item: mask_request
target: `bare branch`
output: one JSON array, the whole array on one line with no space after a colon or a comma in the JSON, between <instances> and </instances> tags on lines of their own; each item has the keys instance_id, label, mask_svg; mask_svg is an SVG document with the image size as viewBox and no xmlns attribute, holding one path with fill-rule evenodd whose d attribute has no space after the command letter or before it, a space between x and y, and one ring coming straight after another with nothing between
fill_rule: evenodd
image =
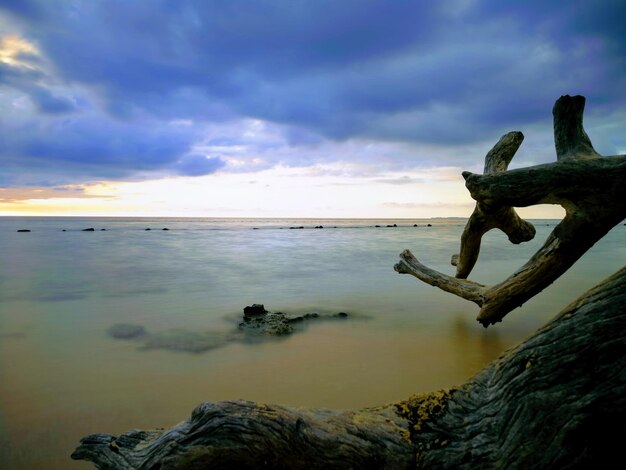
<instances>
[{"instance_id":1,"label":"bare branch","mask_svg":"<svg viewBox=\"0 0 626 470\"><path fill-rule=\"evenodd\" d=\"M463 172L467 188L474 199L478 201L498 202L506 206L526 207L538 204L558 204L574 210L581 199L591 200L595 199L600 202L623 205L622 197L626 189L624 183L626 176L626 154L587 160L569 160L517 169L494 175L480 175L467 172Z\"/></svg>"},{"instance_id":2,"label":"bare branch","mask_svg":"<svg viewBox=\"0 0 626 470\"><path fill-rule=\"evenodd\" d=\"M401 261L394 266L395 271L402 274L410 274L423 281L429 284L473 302L480 306L482 305L485 286L474 282L462 279L458 279L429 268L418 261L408 249L400 254Z\"/></svg>"},{"instance_id":3,"label":"bare branch","mask_svg":"<svg viewBox=\"0 0 626 470\"><path fill-rule=\"evenodd\" d=\"M491 201L478 201L473 212L468 221L461 239L461 246L459 255L454 255L451 263L457 267L456 278L466 279L475 265L479 255L482 236L491 229L498 228L508 235L510 241L516 244L532 239L535 234L535 229L531 224L521 219L512 207L501 205ZM521 144L524 138L521 132L514 131L504 135L486 155L484 171L485 174L499 174L506 171L511 160Z\"/></svg>"},{"instance_id":4,"label":"bare branch","mask_svg":"<svg viewBox=\"0 0 626 470\"><path fill-rule=\"evenodd\" d=\"M579 213L568 213L561 223L557 225L544 244L526 264L504 281L486 289L484 293L484 301L477 320L485 326L501 321L504 316L514 309L518 307L547 287L570 268L574 263L612 228L624 218L626 211L620 211L602 216L591 212Z\"/></svg>"},{"instance_id":5,"label":"bare branch","mask_svg":"<svg viewBox=\"0 0 626 470\"><path fill-rule=\"evenodd\" d=\"M518 217L513 208L541 204L559 204L565 208L566 216L550 235L544 244L527 263L505 280L493 286L469 285L452 281L450 277L418 263L407 250L400 255L402 260L395 268L397 272L411 274L423 281L478 304L482 308L477 319L485 326L501 321L504 316L544 289L560 276L613 227L626 217L626 155L603 158L595 151L581 124L585 101L584 97L561 96L554 106L554 131L558 162L508 171L508 164L521 143L522 135L514 132L504 135L485 158L485 174L480 175L464 172L466 186L477 203L462 235L460 254L452 257L452 264L457 266L456 278L467 278L479 255L481 237L489 230L497 227L507 233L511 242L518 243L532 239L536 231L532 225Z\"/></svg>"},{"instance_id":6,"label":"bare branch","mask_svg":"<svg viewBox=\"0 0 626 470\"><path fill-rule=\"evenodd\" d=\"M581 159L598 158L602 156L595 151L590 140L583 127L583 115L585 104L585 97L579 95L573 96L566 95L560 97L556 102L553 109L554 129L555 146L558 161L570 159Z\"/></svg>"}]
</instances>

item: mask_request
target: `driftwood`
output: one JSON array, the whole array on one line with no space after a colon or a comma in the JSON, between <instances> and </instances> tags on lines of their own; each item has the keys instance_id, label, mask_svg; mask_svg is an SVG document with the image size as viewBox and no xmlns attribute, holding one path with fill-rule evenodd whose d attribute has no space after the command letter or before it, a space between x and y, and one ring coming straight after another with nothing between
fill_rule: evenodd
<instances>
[{"instance_id":1,"label":"driftwood","mask_svg":"<svg viewBox=\"0 0 626 470\"><path fill-rule=\"evenodd\" d=\"M405 401L380 407L353 411L302 409L238 401L200 404L186 421L168 430L131 431L119 436L96 434L83 439L71 458L91 461L101 469L132 469L269 468L292 469L304 468L469 469L497 468L506 469L602 468L601 463L621 460L621 435L613 430L626 419L626 298L626 269L623 269L563 310L558 316L526 341L500 358L459 388L414 396Z\"/></svg>"},{"instance_id":2,"label":"driftwood","mask_svg":"<svg viewBox=\"0 0 626 470\"><path fill-rule=\"evenodd\" d=\"M168 430L132 431L120 435L96 434L83 438L71 458L90 461L101 469L199 469L203 468L350 469L508 469L603 468L621 459L621 435L614 430L626 419L626 284L626 267L571 303L548 324L458 388L416 395L397 403L353 411L296 408L239 401L200 404L186 421ZM552 282L624 216L625 157L599 158L582 128L583 97L562 97L555 106L555 138L559 162L506 172L507 165L522 139L519 133L505 135L488 156L484 175L464 174L469 191L477 201L457 261L457 277L448 276L423 266L407 250L396 268L481 305L481 321L489 325ZM491 288L466 280L477 258L482 236L489 228L499 227L516 243L533 237L534 229L515 214L513 207L547 202L561 204L568 213L536 255L512 277Z\"/></svg>"},{"instance_id":3,"label":"driftwood","mask_svg":"<svg viewBox=\"0 0 626 470\"><path fill-rule=\"evenodd\" d=\"M555 144L558 162L507 171L508 164L524 137L517 131L504 136L487 155L484 175L463 172L470 195L477 201L475 211L469 219L462 237L460 254L451 259L457 267L456 278L425 267L407 249L400 255L401 261L394 267L397 272L412 275L425 282L476 303L481 309L477 319L485 326L501 321L503 317L551 284L612 228L626 217L626 154L602 158L594 149L582 125L585 100L582 96L561 96L553 108ZM481 238L491 228L501 228L514 244L532 239L535 232L533 225L519 218L512 207L525 207L538 204L559 204L565 209L566 215L549 236L544 244L527 263L502 282L492 286L487 286L466 280L478 258Z\"/></svg>"}]
</instances>

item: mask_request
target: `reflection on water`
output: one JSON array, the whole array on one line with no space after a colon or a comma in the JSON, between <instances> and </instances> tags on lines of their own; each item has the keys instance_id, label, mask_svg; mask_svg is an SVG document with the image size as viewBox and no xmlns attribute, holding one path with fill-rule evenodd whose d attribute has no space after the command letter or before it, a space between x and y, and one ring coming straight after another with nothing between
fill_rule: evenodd
<instances>
[{"instance_id":1,"label":"reflection on water","mask_svg":"<svg viewBox=\"0 0 626 470\"><path fill-rule=\"evenodd\" d=\"M129 429L171 426L184 418L202 401L244 399L304 406L345 408L370 406L400 400L413 393L458 385L537 328L577 295L621 267L626 257L624 226L616 227L568 273L497 326L486 330L474 321L477 306L392 271L399 253L408 247L427 265L451 274L450 255L457 252L463 221L454 220L431 221L143 219L34 219L0 218L0 461L3 468L56 469L91 468L68 458L81 436L95 432L119 433ZM261 302L270 310L294 314L348 312L356 319L311 325L306 331L275 342L252 344L237 342L200 354L141 349L136 343L111 339L106 332L115 323L135 323L155 332L178 328L194 332L231 331L241 317L242 307ZM513 247L500 232L488 233L472 279L485 283L496 283L517 269L541 244L553 226L540 225L536 241ZM16 233L19 228L31 228L31 233ZM95 227L95 232L81 232L86 227ZM291 231L288 226L308 227ZM167 227L171 230L144 230Z\"/></svg>"},{"instance_id":2,"label":"reflection on water","mask_svg":"<svg viewBox=\"0 0 626 470\"><path fill-rule=\"evenodd\" d=\"M501 339L500 330L492 328L484 330L481 334L477 334L474 323L470 324L471 319L464 317L458 316L451 322L450 341L454 354L457 359L460 374L471 374L478 371L501 354L505 347L505 342Z\"/></svg>"}]
</instances>

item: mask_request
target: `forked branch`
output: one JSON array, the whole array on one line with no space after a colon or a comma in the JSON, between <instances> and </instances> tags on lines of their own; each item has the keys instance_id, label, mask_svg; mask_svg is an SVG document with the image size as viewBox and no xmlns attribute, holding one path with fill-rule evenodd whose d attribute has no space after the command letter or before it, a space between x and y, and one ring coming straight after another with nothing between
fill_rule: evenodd
<instances>
[{"instance_id":1,"label":"forked branch","mask_svg":"<svg viewBox=\"0 0 626 470\"><path fill-rule=\"evenodd\" d=\"M517 244L531 239L536 235L533 225L521 219L510 205L502 205L492 199L477 202L473 213L469 219L462 236L460 254L452 257L452 264L457 266L456 278L466 279L475 265L479 255L482 236L493 228L498 228L508 235L510 242ZM506 171L510 162L524 138L522 133L514 131L503 136L500 140L485 157L484 174L499 174Z\"/></svg>"},{"instance_id":2,"label":"forked branch","mask_svg":"<svg viewBox=\"0 0 626 470\"><path fill-rule=\"evenodd\" d=\"M585 98L581 96L561 96L553 108L555 143L558 162L515 170L507 171L508 164L521 143L521 133L512 132L504 136L486 156L484 175L463 172L466 186L477 203L462 235L460 255L453 257L453 264L457 265L457 278L466 279L478 258L481 238L491 228L501 228L514 244L532 239L536 230L530 223L519 218L512 207L524 207L537 204L559 204L565 208L566 216L555 228L544 244L527 263L505 280L493 286L484 286L448 276L426 267L414 258L407 250L400 255L401 260L395 267L396 272L410 274L423 281L478 304L481 308L477 319L485 326L501 321L504 316L544 289L560 276L613 227L626 217L626 155L603 158L595 151L582 125Z\"/></svg>"}]
</instances>

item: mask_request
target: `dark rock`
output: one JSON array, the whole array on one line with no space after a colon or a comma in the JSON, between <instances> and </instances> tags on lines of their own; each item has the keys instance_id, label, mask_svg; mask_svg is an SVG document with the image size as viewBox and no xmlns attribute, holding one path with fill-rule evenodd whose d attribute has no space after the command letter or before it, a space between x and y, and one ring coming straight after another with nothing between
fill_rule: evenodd
<instances>
[{"instance_id":1,"label":"dark rock","mask_svg":"<svg viewBox=\"0 0 626 470\"><path fill-rule=\"evenodd\" d=\"M145 231L149 231L152 229L150 228L146 228Z\"/></svg>"},{"instance_id":2,"label":"dark rock","mask_svg":"<svg viewBox=\"0 0 626 470\"><path fill-rule=\"evenodd\" d=\"M265 315L269 312L265 309L263 304L254 304L250 306L246 306L243 310L244 314L244 319L248 319L253 317Z\"/></svg>"},{"instance_id":3,"label":"dark rock","mask_svg":"<svg viewBox=\"0 0 626 470\"><path fill-rule=\"evenodd\" d=\"M164 228L161 230L165 231L169 231L169 228Z\"/></svg>"},{"instance_id":4,"label":"dark rock","mask_svg":"<svg viewBox=\"0 0 626 470\"><path fill-rule=\"evenodd\" d=\"M27 229L18 229L17 232L21 232L22 233L27 232L31 232L31 230Z\"/></svg>"},{"instance_id":5,"label":"dark rock","mask_svg":"<svg viewBox=\"0 0 626 470\"><path fill-rule=\"evenodd\" d=\"M293 328L290 323L291 323L284 313L268 313L262 315L255 318L244 318L244 322L239 324L239 329L248 335L255 336L283 336L293 332Z\"/></svg>"},{"instance_id":6,"label":"dark rock","mask_svg":"<svg viewBox=\"0 0 626 470\"><path fill-rule=\"evenodd\" d=\"M414 224L413 227L418 227L418 224Z\"/></svg>"},{"instance_id":7,"label":"dark rock","mask_svg":"<svg viewBox=\"0 0 626 470\"><path fill-rule=\"evenodd\" d=\"M108 229L103 228L101 229L99 230L101 231L105 231Z\"/></svg>"},{"instance_id":8,"label":"dark rock","mask_svg":"<svg viewBox=\"0 0 626 470\"><path fill-rule=\"evenodd\" d=\"M141 337L145 336L146 332L143 326L139 325L131 324L120 323L112 326L106 332L112 337L118 339L132 339Z\"/></svg>"},{"instance_id":9,"label":"dark rock","mask_svg":"<svg viewBox=\"0 0 626 470\"><path fill-rule=\"evenodd\" d=\"M321 225L317 226L316 225L315 229L321 229L325 228Z\"/></svg>"},{"instance_id":10,"label":"dark rock","mask_svg":"<svg viewBox=\"0 0 626 470\"><path fill-rule=\"evenodd\" d=\"M380 228L382 226L379 225L375 225L376 228Z\"/></svg>"},{"instance_id":11,"label":"dark rock","mask_svg":"<svg viewBox=\"0 0 626 470\"><path fill-rule=\"evenodd\" d=\"M432 224L428 223L430 224L427 224L427 227L432 227Z\"/></svg>"},{"instance_id":12,"label":"dark rock","mask_svg":"<svg viewBox=\"0 0 626 470\"><path fill-rule=\"evenodd\" d=\"M244 316L244 322L239 324L239 329L245 333L248 337L267 336L282 336L293 333L295 327L302 328L304 323L310 320L326 320L338 318L345 318L349 315L344 312L331 315L324 315L317 313L308 313L296 316L290 316L281 312L272 313L266 311L261 304L264 313L256 316L257 317Z\"/></svg>"},{"instance_id":13,"label":"dark rock","mask_svg":"<svg viewBox=\"0 0 626 470\"><path fill-rule=\"evenodd\" d=\"M96 230L93 228L87 228L82 230L84 232L92 232Z\"/></svg>"},{"instance_id":14,"label":"dark rock","mask_svg":"<svg viewBox=\"0 0 626 470\"><path fill-rule=\"evenodd\" d=\"M66 232L66 229L62 229L63 232Z\"/></svg>"}]
</instances>

